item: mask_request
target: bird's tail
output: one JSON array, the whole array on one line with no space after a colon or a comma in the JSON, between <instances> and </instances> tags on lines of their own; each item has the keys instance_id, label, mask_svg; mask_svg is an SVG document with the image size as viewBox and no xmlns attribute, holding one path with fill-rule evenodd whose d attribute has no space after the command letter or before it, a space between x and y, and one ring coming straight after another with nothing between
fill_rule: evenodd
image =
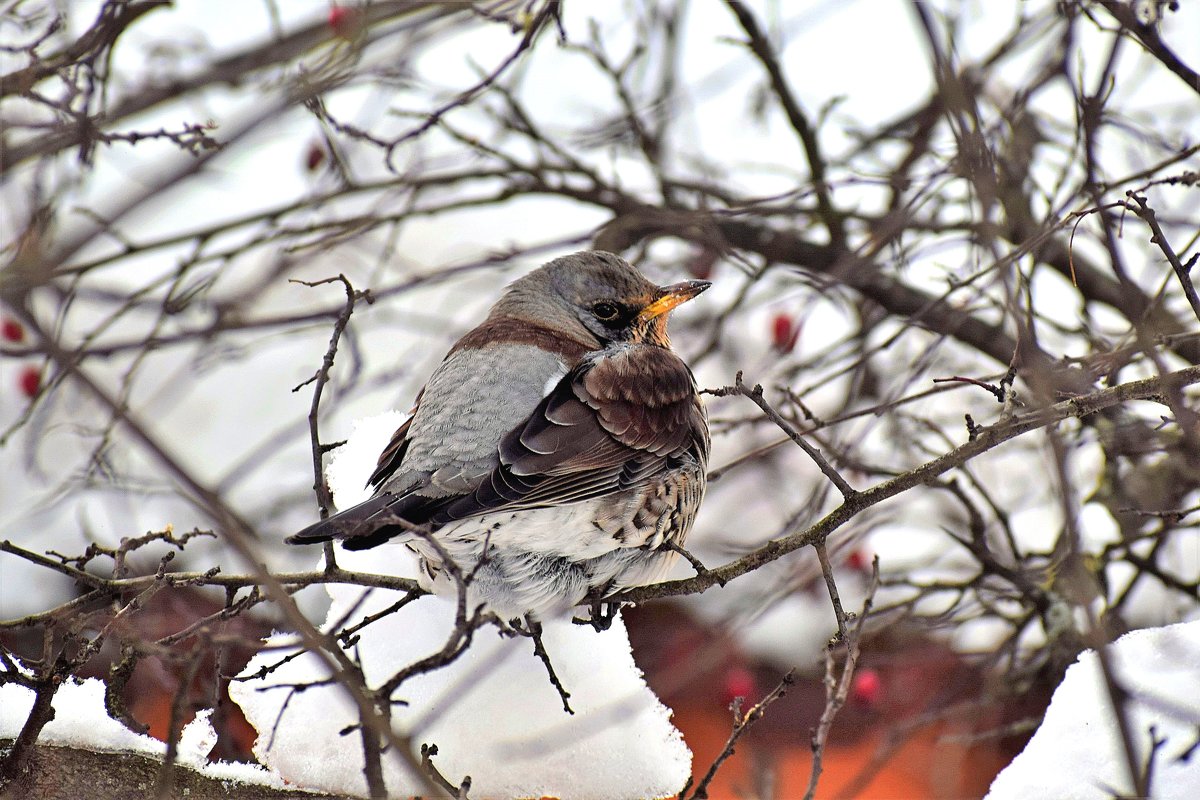
<instances>
[{"instance_id":1,"label":"bird's tail","mask_svg":"<svg viewBox=\"0 0 1200 800\"><path fill-rule=\"evenodd\" d=\"M315 523L285 539L287 543L293 545L306 545L335 540L353 540L354 546L347 542L349 549L359 549L377 544L395 534L390 532L387 536L378 537L374 536L382 527L392 527L377 518L387 513L397 499L393 494L381 494ZM363 539L378 539L370 544L359 541Z\"/></svg>"}]
</instances>

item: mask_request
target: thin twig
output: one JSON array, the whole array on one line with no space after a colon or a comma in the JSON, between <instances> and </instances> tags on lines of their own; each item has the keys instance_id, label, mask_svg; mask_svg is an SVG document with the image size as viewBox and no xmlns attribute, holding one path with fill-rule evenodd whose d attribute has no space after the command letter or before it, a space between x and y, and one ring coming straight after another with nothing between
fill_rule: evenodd
<instances>
[{"instance_id":1,"label":"thin twig","mask_svg":"<svg viewBox=\"0 0 1200 800\"><path fill-rule=\"evenodd\" d=\"M738 742L754 723L761 719L770 705L785 694L794 683L794 670L789 670L775 687L760 701L743 714L741 710L741 704L744 698L736 698L731 705L734 716L733 728L722 751L717 757L691 793L687 794L689 786L685 786L678 796L678 800L705 800L708 796L708 787L724 762L734 754Z\"/></svg>"},{"instance_id":2,"label":"thin twig","mask_svg":"<svg viewBox=\"0 0 1200 800\"><path fill-rule=\"evenodd\" d=\"M1152 232L1151 241L1159 247L1172 267L1183 289L1184 294L1198 320L1200 320L1200 299L1191 277L1190 268L1197 261L1194 257L1187 265L1183 264L1169 242L1161 226L1153 209L1142 195L1130 191L1125 195L1133 200L1137 207L1125 205L1147 223Z\"/></svg>"},{"instance_id":3,"label":"thin twig","mask_svg":"<svg viewBox=\"0 0 1200 800\"><path fill-rule=\"evenodd\" d=\"M677 553L683 557L692 567L697 575L703 575L708 573L708 570L702 562L697 557L675 540L671 539L666 539L662 546L666 549Z\"/></svg>"},{"instance_id":4,"label":"thin twig","mask_svg":"<svg viewBox=\"0 0 1200 800\"><path fill-rule=\"evenodd\" d=\"M834 679L833 642L826 649L826 673L825 677L826 703L820 719L811 739L813 758L809 783L804 800L810 800L814 797L823 767L823 756L834 720L848 698L860 653L861 634L865 622L870 613L875 594L879 586L879 563L876 557L872 565L872 577L862 609L853 628L849 629L842 637L846 648L846 657L839 677Z\"/></svg>"},{"instance_id":5,"label":"thin twig","mask_svg":"<svg viewBox=\"0 0 1200 800\"><path fill-rule=\"evenodd\" d=\"M528 636L533 640L535 654L542 662L546 670L551 684L559 695L565 712L571 715L575 714L569 703L570 694L563 685L552 664L549 654L544 645L542 636L543 630L541 623L533 619L527 619L526 623L527 629L523 631L518 628L518 632Z\"/></svg>"},{"instance_id":6,"label":"thin twig","mask_svg":"<svg viewBox=\"0 0 1200 800\"><path fill-rule=\"evenodd\" d=\"M430 777L436 786L446 792L448 796L457 800L469 800L468 794L472 781L470 776L465 776L462 782L457 786L447 779L433 763L432 758L438 754L438 746L434 744L422 744L420 750L421 762L426 774Z\"/></svg>"},{"instance_id":7,"label":"thin twig","mask_svg":"<svg viewBox=\"0 0 1200 800\"><path fill-rule=\"evenodd\" d=\"M752 389L744 383L742 371L736 373L734 386L711 390L711 394L718 397L736 394L746 397L756 404L764 413L773 422L810 456L825 476L836 486L847 502L853 500L858 493L823 456L820 451L809 444L798 431L765 400L762 385L756 384Z\"/></svg>"},{"instance_id":8,"label":"thin twig","mask_svg":"<svg viewBox=\"0 0 1200 800\"><path fill-rule=\"evenodd\" d=\"M294 388L293 393L311 382L315 382L308 418L314 475L314 490L317 496L321 520L327 518L333 506L332 495L324 474L323 457L330 449L321 443L318 429L320 404L323 390L329 379L341 337L349 321L358 300L363 299L369 304L375 301L369 290L356 291L343 273L336 276L313 282L295 280L291 281L310 287L314 287L339 281L343 284L346 295L346 302L334 325L329 344L320 367L313 377Z\"/></svg>"},{"instance_id":9,"label":"thin twig","mask_svg":"<svg viewBox=\"0 0 1200 800\"><path fill-rule=\"evenodd\" d=\"M813 544L817 555L833 608L838 628L838 641L846 640L848 617L843 608L827 551L825 539L823 539Z\"/></svg>"},{"instance_id":10,"label":"thin twig","mask_svg":"<svg viewBox=\"0 0 1200 800\"><path fill-rule=\"evenodd\" d=\"M832 245L838 250L845 246L845 233L842 219L833 204L825 174L826 165L817 134L794 95L771 45L762 33L754 15L740 0L725 0L748 36L748 46L767 72L771 86L782 106L789 123L800 139L808 161L821 218L829 234Z\"/></svg>"},{"instance_id":11,"label":"thin twig","mask_svg":"<svg viewBox=\"0 0 1200 800\"><path fill-rule=\"evenodd\" d=\"M474 85L461 92L450 101L432 111L422 114L425 121L387 144L385 163L391 166L393 156L400 145L420 136L439 123L447 113L473 100L493 85L530 46L549 20L556 19L559 12L559 0L546 0L540 11L528 23L521 41L511 54L498 66Z\"/></svg>"}]
</instances>

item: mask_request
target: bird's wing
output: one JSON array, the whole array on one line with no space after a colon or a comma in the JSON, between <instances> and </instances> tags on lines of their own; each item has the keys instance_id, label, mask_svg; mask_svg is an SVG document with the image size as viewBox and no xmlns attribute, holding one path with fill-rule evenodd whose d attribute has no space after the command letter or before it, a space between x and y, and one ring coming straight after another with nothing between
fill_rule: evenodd
<instances>
[{"instance_id":1,"label":"bird's wing","mask_svg":"<svg viewBox=\"0 0 1200 800\"><path fill-rule=\"evenodd\" d=\"M554 386L524 422L517 424L498 444L498 463L470 492L432 497L417 489L398 494L382 491L366 502L339 513L287 539L295 545L343 538L346 549L367 549L405 532L409 526L427 525L434 529L452 521L495 512L561 505L618 492L637 485L678 459L694 458L702 471L708 455L707 425L690 370L672 351L652 345L623 345L583 360ZM370 483L381 486L397 468L407 449L407 427L402 425L381 457Z\"/></svg>"},{"instance_id":2,"label":"bird's wing","mask_svg":"<svg viewBox=\"0 0 1200 800\"><path fill-rule=\"evenodd\" d=\"M528 420L508 433L499 445L500 464L471 492L445 501L431 515L430 522L441 523L497 511L526 509L575 502L616 492L638 485L673 461L690 455L702 465L707 461L708 440L706 423L690 370L673 352L653 345L619 346L584 361L565 376L541 402Z\"/></svg>"}]
</instances>

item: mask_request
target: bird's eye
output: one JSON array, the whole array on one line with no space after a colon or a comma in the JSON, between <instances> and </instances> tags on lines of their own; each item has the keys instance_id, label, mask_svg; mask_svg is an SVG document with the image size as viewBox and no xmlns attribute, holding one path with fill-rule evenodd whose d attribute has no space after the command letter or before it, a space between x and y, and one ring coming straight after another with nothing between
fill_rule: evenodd
<instances>
[{"instance_id":1,"label":"bird's eye","mask_svg":"<svg viewBox=\"0 0 1200 800\"><path fill-rule=\"evenodd\" d=\"M615 320L620 313L620 309L613 303L601 301L592 306L592 312L599 320L607 322Z\"/></svg>"}]
</instances>

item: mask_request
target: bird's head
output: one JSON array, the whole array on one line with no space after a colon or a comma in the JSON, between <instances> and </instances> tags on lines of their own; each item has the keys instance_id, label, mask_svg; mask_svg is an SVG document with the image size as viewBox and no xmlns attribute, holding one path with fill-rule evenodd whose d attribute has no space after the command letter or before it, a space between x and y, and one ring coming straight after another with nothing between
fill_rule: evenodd
<instances>
[{"instance_id":1,"label":"bird's head","mask_svg":"<svg viewBox=\"0 0 1200 800\"><path fill-rule=\"evenodd\" d=\"M612 342L650 343L669 348L667 321L670 310L698 295L710 286L708 281L691 280L660 287L647 279L634 267L616 255L602 251L585 251L556 259L513 283L493 309L493 314L525 319L581 340L594 339L600 347Z\"/></svg>"}]
</instances>

